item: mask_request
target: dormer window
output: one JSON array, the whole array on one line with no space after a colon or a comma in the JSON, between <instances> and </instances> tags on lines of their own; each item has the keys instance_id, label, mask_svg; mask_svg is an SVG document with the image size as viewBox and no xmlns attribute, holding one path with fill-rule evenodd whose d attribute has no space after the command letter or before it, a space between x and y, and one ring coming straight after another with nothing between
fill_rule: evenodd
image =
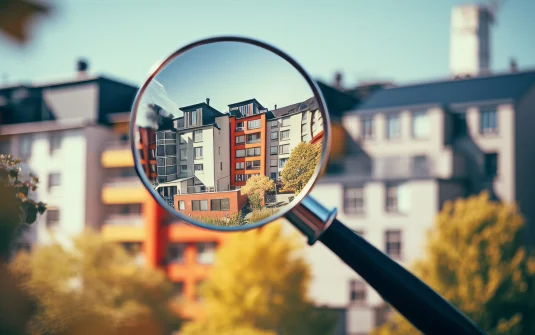
<instances>
[{"instance_id":1,"label":"dormer window","mask_svg":"<svg viewBox=\"0 0 535 335\"><path fill-rule=\"evenodd\" d=\"M193 112L191 112L191 125L197 125L197 112L195 111Z\"/></svg>"}]
</instances>

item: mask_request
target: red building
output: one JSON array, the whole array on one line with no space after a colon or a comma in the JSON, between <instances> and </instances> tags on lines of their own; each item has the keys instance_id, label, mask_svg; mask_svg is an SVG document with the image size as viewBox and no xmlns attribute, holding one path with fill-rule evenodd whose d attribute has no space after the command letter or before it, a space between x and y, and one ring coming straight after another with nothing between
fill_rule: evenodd
<instances>
[{"instance_id":1,"label":"red building","mask_svg":"<svg viewBox=\"0 0 535 335\"><path fill-rule=\"evenodd\" d=\"M267 110L255 99L249 100L229 105L230 123L231 171L231 185L235 187L243 186L250 177L254 175L266 175L267 171L266 166L267 138Z\"/></svg>"},{"instance_id":2,"label":"red building","mask_svg":"<svg viewBox=\"0 0 535 335\"><path fill-rule=\"evenodd\" d=\"M147 177L151 182L155 182L157 178L156 164L155 149L156 151L155 130L149 127L140 127L138 128L140 139L138 144L138 148L140 157L140 162Z\"/></svg>"}]
</instances>

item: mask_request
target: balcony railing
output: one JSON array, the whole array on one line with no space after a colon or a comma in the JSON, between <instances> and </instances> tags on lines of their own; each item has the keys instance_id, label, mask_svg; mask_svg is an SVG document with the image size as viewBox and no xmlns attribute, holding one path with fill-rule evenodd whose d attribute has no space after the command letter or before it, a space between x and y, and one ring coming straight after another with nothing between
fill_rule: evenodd
<instances>
[{"instance_id":1,"label":"balcony railing","mask_svg":"<svg viewBox=\"0 0 535 335\"><path fill-rule=\"evenodd\" d=\"M141 184L139 177L135 176L130 176L132 177L118 177L110 178L105 182L105 186L113 187L128 186L140 186Z\"/></svg>"},{"instance_id":2,"label":"balcony railing","mask_svg":"<svg viewBox=\"0 0 535 335\"><path fill-rule=\"evenodd\" d=\"M143 225L143 217L139 214L110 214L104 220L105 224L118 225L140 226Z\"/></svg>"},{"instance_id":3,"label":"balcony railing","mask_svg":"<svg viewBox=\"0 0 535 335\"><path fill-rule=\"evenodd\" d=\"M421 157L396 157L374 158L372 164L373 179L392 179L415 178L426 178L435 175L434 162L429 157L423 156Z\"/></svg>"}]
</instances>

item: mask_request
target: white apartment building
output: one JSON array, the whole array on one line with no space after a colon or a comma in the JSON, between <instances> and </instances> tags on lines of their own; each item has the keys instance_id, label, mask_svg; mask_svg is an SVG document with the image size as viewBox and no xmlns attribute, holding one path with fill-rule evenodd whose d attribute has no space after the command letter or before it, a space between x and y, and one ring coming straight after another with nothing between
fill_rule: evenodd
<instances>
[{"instance_id":1,"label":"white apartment building","mask_svg":"<svg viewBox=\"0 0 535 335\"><path fill-rule=\"evenodd\" d=\"M528 170L535 161L535 155L522 143L531 143L535 140L527 125L535 122L535 71L410 85L380 90L345 115L343 121L348 137L346 148L347 156L341 160L331 161L328 170L312 191L312 195L326 206L338 207L339 219L378 248L403 265L409 265L423 254L426 233L444 202L488 190L499 199L517 202L530 224L535 218L532 203L535 180ZM351 269L341 262L324 246L319 243L309 250L309 258L313 268L313 280L311 294L318 303L336 307L347 307L348 334L365 334L383 320L384 303L378 294L366 285Z\"/></svg>"},{"instance_id":2,"label":"white apartment building","mask_svg":"<svg viewBox=\"0 0 535 335\"><path fill-rule=\"evenodd\" d=\"M9 153L24 160L22 174L32 173L39 177L38 189L35 198L48 204L48 209L25 234L23 243L48 243L52 237L71 236L82 232L86 227L99 228L107 216L106 211L101 201L101 188L107 177L106 172L101 165L101 154L115 138L106 121L109 114L128 110L136 92L136 87L102 77L91 77L79 72L77 78L67 80L27 85L14 85L0 88L0 145L2 153Z\"/></svg>"}]
</instances>

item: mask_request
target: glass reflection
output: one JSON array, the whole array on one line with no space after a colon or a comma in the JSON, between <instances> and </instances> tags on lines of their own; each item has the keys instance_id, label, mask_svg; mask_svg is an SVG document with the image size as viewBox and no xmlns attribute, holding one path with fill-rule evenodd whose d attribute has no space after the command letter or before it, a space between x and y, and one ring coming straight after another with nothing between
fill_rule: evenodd
<instances>
[{"instance_id":1,"label":"glass reflection","mask_svg":"<svg viewBox=\"0 0 535 335\"><path fill-rule=\"evenodd\" d=\"M175 58L162 69L147 86L141 97L136 114L137 140L141 167L157 192L174 210L197 221L222 226L239 226L260 221L272 215L291 202L304 187L312 176L320 159L323 134L323 122L318 103L306 81L301 74L282 58L257 46L234 42L219 42L195 48Z\"/></svg>"}]
</instances>

